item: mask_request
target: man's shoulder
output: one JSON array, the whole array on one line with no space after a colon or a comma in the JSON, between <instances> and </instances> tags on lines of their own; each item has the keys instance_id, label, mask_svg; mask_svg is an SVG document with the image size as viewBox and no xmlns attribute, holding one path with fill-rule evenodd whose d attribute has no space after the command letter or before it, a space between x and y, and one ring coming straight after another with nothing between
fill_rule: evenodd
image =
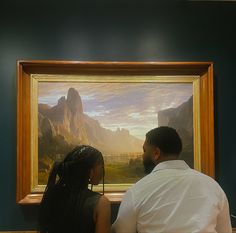
<instances>
[{"instance_id":1,"label":"man's shoulder","mask_svg":"<svg viewBox=\"0 0 236 233\"><path fill-rule=\"evenodd\" d=\"M197 177L199 177L199 179L202 179L207 181L210 182L217 184L219 184L215 181L217 180L215 180L211 177L199 171L192 169L190 169L192 173L193 174Z\"/></svg>"},{"instance_id":2,"label":"man's shoulder","mask_svg":"<svg viewBox=\"0 0 236 233\"><path fill-rule=\"evenodd\" d=\"M209 185L209 187L213 188L213 187L217 190L215 191L224 192L219 183L213 178L201 172L197 171L193 169L190 170L192 170L192 174L194 174L196 178L197 179L203 183L204 183L208 185Z\"/></svg>"},{"instance_id":3,"label":"man's shoulder","mask_svg":"<svg viewBox=\"0 0 236 233\"><path fill-rule=\"evenodd\" d=\"M138 181L132 186L128 189L133 193L138 192L142 189L146 189L146 187L147 187L149 183L151 178L151 174L149 174L147 175Z\"/></svg>"}]
</instances>

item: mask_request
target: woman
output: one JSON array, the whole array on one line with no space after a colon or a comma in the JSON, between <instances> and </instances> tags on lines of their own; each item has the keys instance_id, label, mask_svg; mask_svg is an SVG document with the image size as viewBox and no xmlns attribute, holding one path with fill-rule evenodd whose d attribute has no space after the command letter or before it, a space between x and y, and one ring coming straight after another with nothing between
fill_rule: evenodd
<instances>
[{"instance_id":1,"label":"woman","mask_svg":"<svg viewBox=\"0 0 236 233\"><path fill-rule=\"evenodd\" d=\"M39 226L41 233L110 233L110 203L105 196L88 189L88 184L97 185L103 178L103 194L104 192L104 163L102 155L98 150L90 146L81 145L75 148L66 156L63 162L56 162L53 167L49 176L48 182L42 201L40 205Z\"/></svg>"}]
</instances>

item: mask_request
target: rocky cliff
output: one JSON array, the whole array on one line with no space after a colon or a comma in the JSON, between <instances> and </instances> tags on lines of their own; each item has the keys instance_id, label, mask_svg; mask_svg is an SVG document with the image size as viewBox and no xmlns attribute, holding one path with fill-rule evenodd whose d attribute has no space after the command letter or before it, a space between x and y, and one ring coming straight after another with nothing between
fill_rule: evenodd
<instances>
[{"instance_id":1,"label":"rocky cliff","mask_svg":"<svg viewBox=\"0 0 236 233\"><path fill-rule=\"evenodd\" d=\"M182 140L183 146L183 150L181 154L181 158L185 160L192 168L193 166L193 99L192 97L187 101L185 102L176 108L171 108L163 110L158 112L158 125L161 126L169 126L175 128L179 134Z\"/></svg>"},{"instance_id":2,"label":"rocky cliff","mask_svg":"<svg viewBox=\"0 0 236 233\"><path fill-rule=\"evenodd\" d=\"M38 108L39 128L39 148L40 154L44 154L44 151L52 145L56 147L60 147L59 142L64 145L68 149L76 145L84 144L88 144L97 148L106 154L115 153L125 153L142 151L142 147L143 141L129 134L129 131L124 129L117 129L117 131L113 131L103 128L98 121L83 113L83 107L80 95L74 88L70 88L68 91L67 97L61 97L56 105L52 107L44 104L39 104ZM52 154L53 146L51 150L46 153ZM50 145L47 144L51 141ZM56 153L62 153L61 151Z\"/></svg>"}]
</instances>

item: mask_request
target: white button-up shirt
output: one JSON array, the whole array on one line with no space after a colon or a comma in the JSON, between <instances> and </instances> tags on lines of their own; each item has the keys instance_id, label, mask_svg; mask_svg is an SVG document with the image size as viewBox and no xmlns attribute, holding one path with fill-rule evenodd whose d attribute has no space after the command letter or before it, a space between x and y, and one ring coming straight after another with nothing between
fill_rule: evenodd
<instances>
[{"instance_id":1,"label":"white button-up shirt","mask_svg":"<svg viewBox=\"0 0 236 233\"><path fill-rule=\"evenodd\" d=\"M199 172L192 169L182 160L173 160L160 163L155 167L151 173L139 181L128 190L125 195L120 206L117 218L112 227L112 231L118 233L157 233L161 232L170 233L191 233L195 232L202 233L230 233L232 230L229 213L228 201L224 192L215 180Z\"/></svg>"}]
</instances>

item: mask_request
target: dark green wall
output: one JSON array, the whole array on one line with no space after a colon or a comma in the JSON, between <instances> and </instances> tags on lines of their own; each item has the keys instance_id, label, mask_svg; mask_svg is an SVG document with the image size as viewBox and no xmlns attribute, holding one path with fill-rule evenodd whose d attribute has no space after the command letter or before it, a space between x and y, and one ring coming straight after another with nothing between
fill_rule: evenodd
<instances>
[{"instance_id":1,"label":"dark green wall","mask_svg":"<svg viewBox=\"0 0 236 233\"><path fill-rule=\"evenodd\" d=\"M21 59L83 60L88 61L96 60L111 61L214 61L215 98L216 178L227 194L230 204L232 214L236 215L236 179L234 167L236 166L235 137L236 126L235 122L236 116L235 106L236 92L236 55L236 4L232 2L211 2L207 3L201 2L184 3L180 1L161 4L156 1L129 1L129 5L121 1L101 1L97 3L89 1L85 4L75 3L68 0L59 4L60 1L24 1L14 3L10 1L0 8L0 142L1 158L0 181L0 230L30 230L36 228L38 206L18 206L15 202L16 178L16 60ZM113 206L113 219L117 212L117 206ZM236 227L236 221L232 219L234 227Z\"/></svg>"}]
</instances>

